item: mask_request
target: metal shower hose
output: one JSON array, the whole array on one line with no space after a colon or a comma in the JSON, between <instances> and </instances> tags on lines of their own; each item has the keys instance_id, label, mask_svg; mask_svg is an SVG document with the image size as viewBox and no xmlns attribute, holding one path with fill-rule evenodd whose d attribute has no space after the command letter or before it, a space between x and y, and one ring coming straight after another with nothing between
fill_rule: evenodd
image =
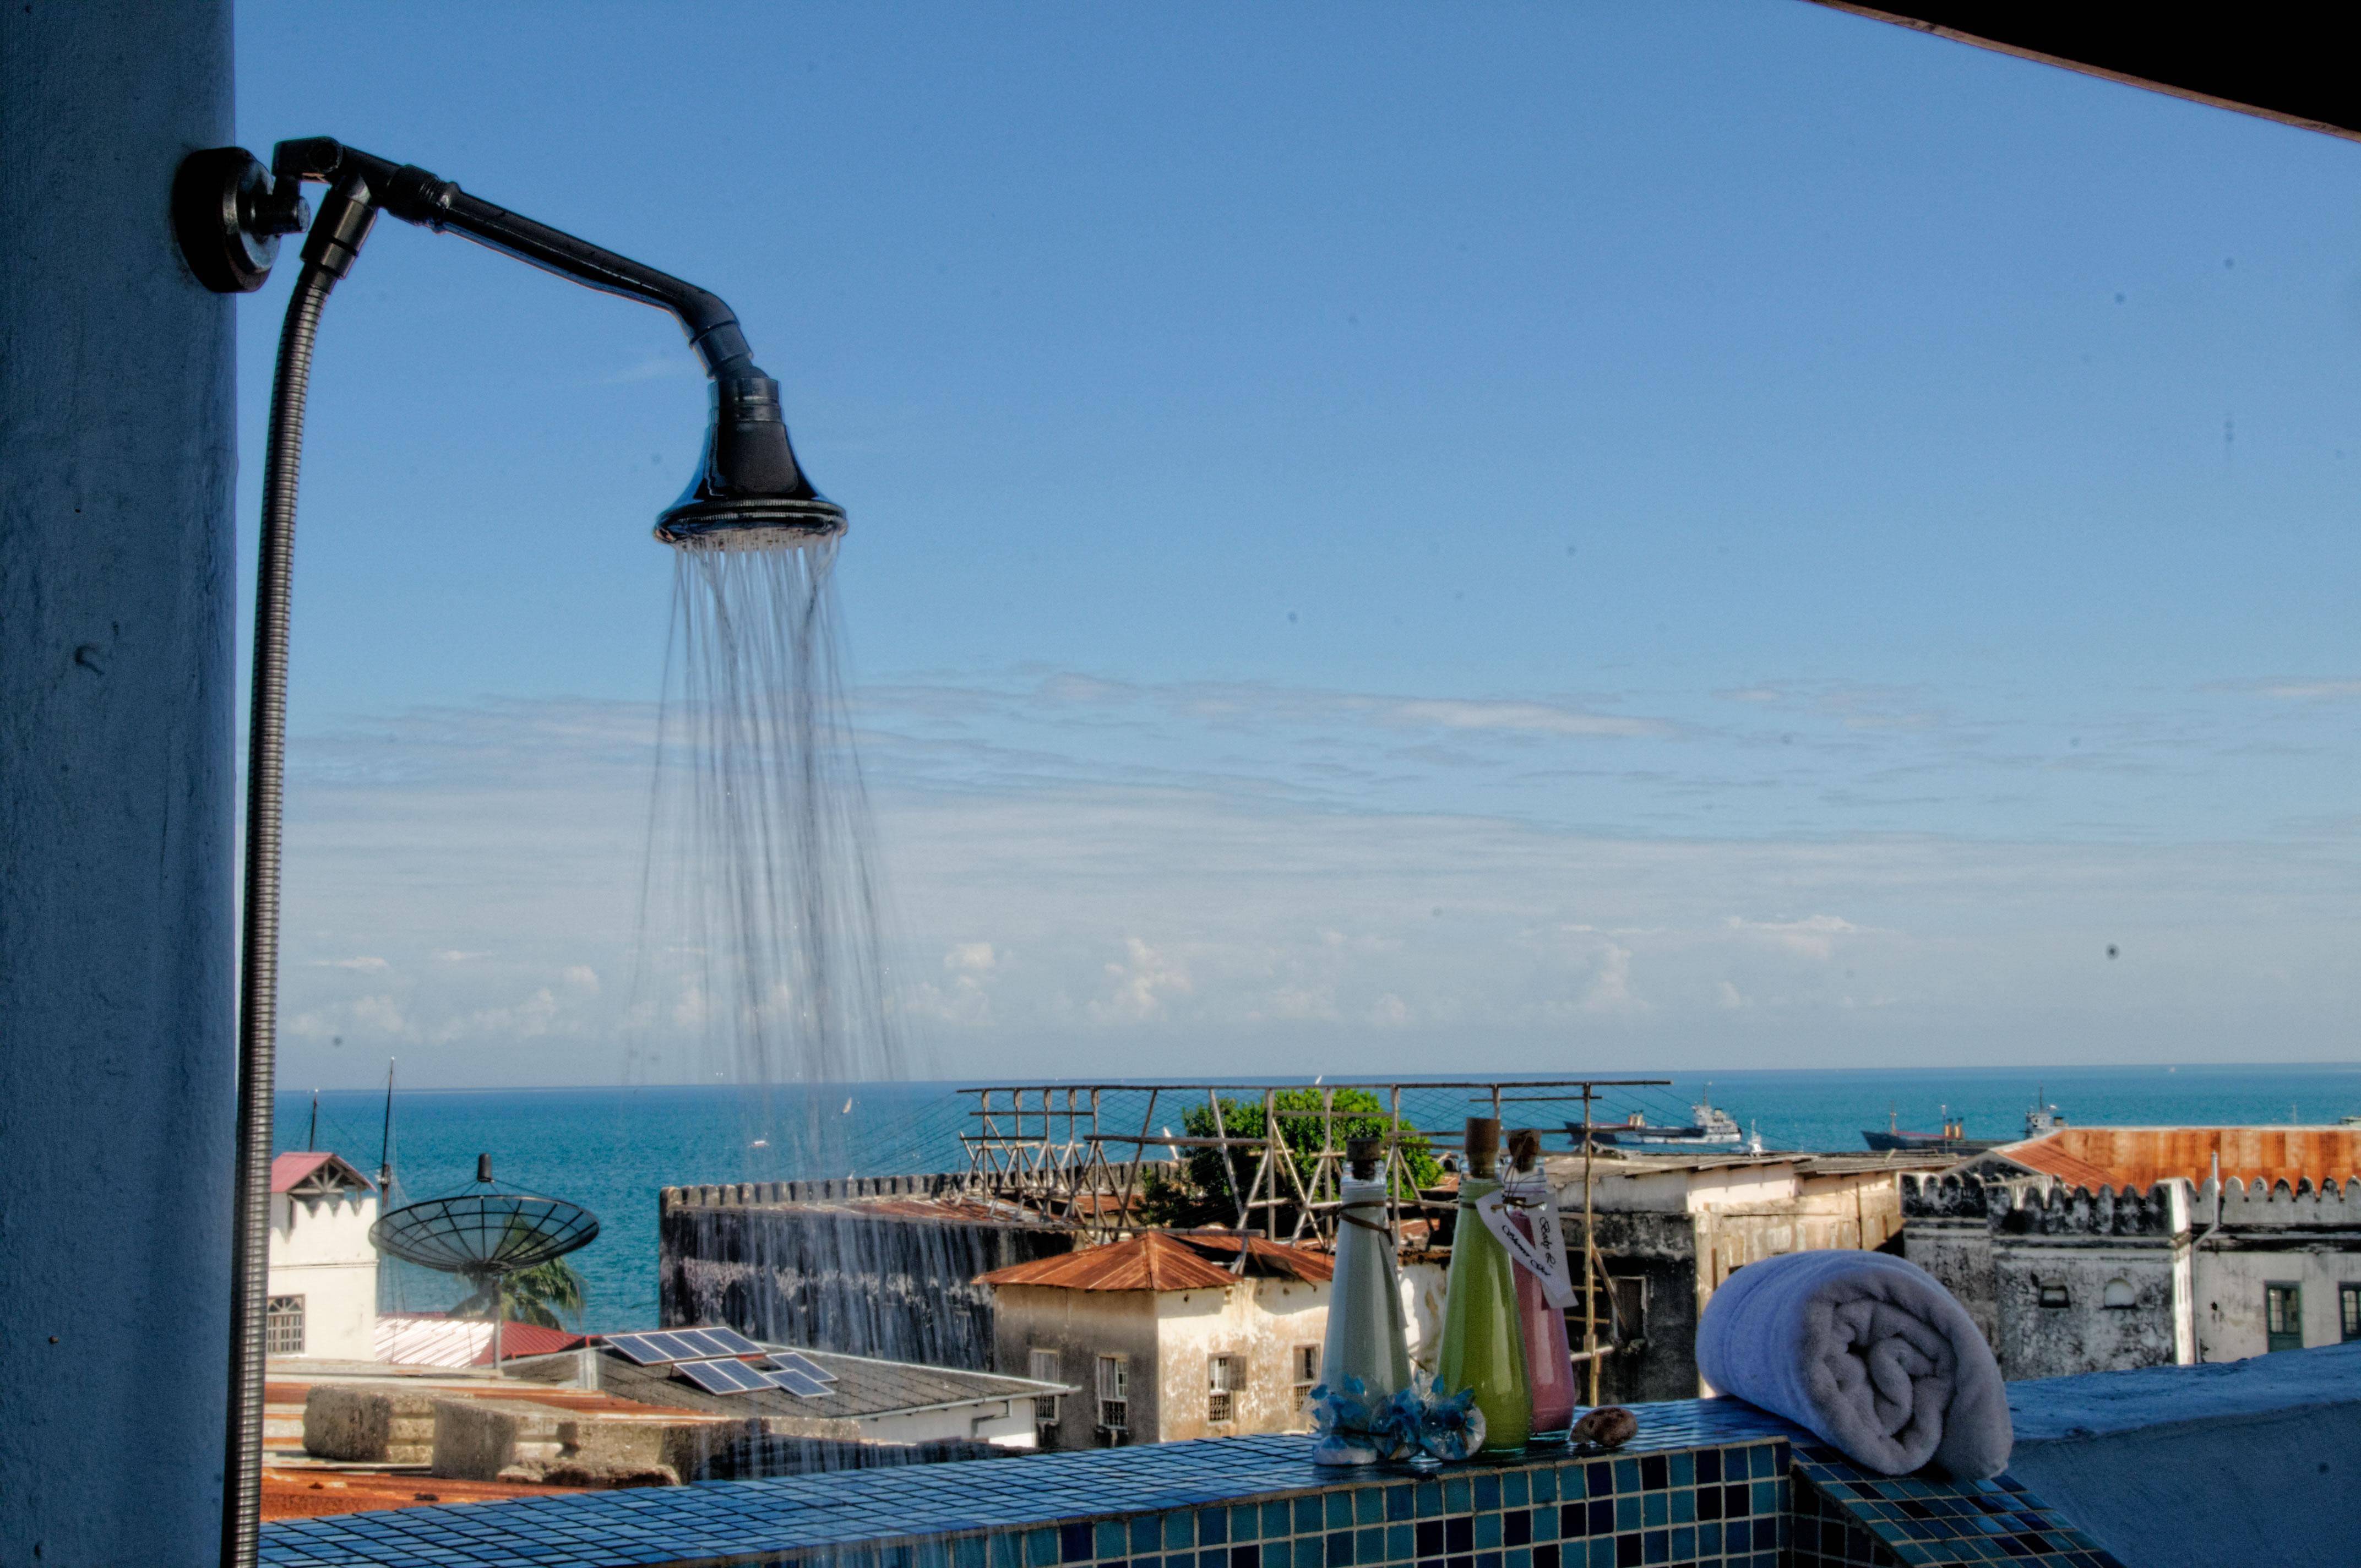
<instances>
[{"instance_id":1,"label":"metal shower hose","mask_svg":"<svg viewBox=\"0 0 2361 1568\"><path fill-rule=\"evenodd\" d=\"M294 287L282 328L276 364L267 439L256 609L246 824L229 1395L224 1477L222 1561L226 1568L242 1568L256 1562L259 1536L275 1065L275 1027L291 567L310 365L321 311L335 280L334 273L307 260Z\"/></svg>"}]
</instances>

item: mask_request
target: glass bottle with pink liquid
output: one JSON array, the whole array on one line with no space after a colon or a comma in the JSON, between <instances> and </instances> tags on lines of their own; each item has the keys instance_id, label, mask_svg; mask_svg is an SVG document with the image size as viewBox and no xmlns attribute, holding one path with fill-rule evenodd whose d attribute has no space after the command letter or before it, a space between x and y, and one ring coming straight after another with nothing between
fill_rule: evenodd
<instances>
[{"instance_id":1,"label":"glass bottle with pink liquid","mask_svg":"<svg viewBox=\"0 0 2361 1568\"><path fill-rule=\"evenodd\" d=\"M1576 1408L1576 1391L1564 1312L1550 1298L1543 1280L1526 1266L1515 1269L1532 1411L1531 1444L1564 1443L1567 1441ZM1564 1282L1566 1267L1562 1240L1554 1218L1555 1196L1541 1166L1541 1134L1533 1129L1512 1129L1508 1136L1512 1169L1507 1187L1510 1221L1523 1235L1543 1244L1554 1244L1555 1258L1549 1260Z\"/></svg>"}]
</instances>

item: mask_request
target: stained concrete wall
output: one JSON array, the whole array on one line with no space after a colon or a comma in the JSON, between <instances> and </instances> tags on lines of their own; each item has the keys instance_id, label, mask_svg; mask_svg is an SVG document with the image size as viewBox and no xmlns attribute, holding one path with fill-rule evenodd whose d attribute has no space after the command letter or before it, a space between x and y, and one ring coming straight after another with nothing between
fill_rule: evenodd
<instances>
[{"instance_id":1,"label":"stained concrete wall","mask_svg":"<svg viewBox=\"0 0 2361 1568\"><path fill-rule=\"evenodd\" d=\"M231 27L226 0L15 0L0 8L0 1296L8 1318L0 1350L0 1563L209 1564L217 1557L229 1288L233 992L233 302L203 291L180 261L169 219L169 184L184 154L231 137Z\"/></svg>"},{"instance_id":2,"label":"stained concrete wall","mask_svg":"<svg viewBox=\"0 0 2361 1568\"><path fill-rule=\"evenodd\" d=\"M1096 1358L1103 1354L1127 1356L1128 1431L1133 1443L1157 1442L1162 1405L1159 1399L1157 1295L1148 1291L1088 1291L1059 1288L1015 1285L994 1288L994 1362L1004 1375L1030 1376L1030 1352L1047 1350L1058 1357L1057 1379L1080 1390L1061 1398L1049 1444L1060 1451L1099 1447L1103 1441L1097 1432Z\"/></svg>"},{"instance_id":3,"label":"stained concrete wall","mask_svg":"<svg viewBox=\"0 0 2361 1568\"><path fill-rule=\"evenodd\" d=\"M1330 1285L1274 1278L1250 1278L1227 1288L1158 1293L1159 1439L1168 1441L1252 1433L1309 1431L1310 1414L1299 1404L1290 1361L1299 1346L1321 1346L1326 1335ZM1232 1420L1220 1423L1210 1421L1210 1357L1218 1354L1239 1358L1243 1386L1231 1395Z\"/></svg>"}]
</instances>

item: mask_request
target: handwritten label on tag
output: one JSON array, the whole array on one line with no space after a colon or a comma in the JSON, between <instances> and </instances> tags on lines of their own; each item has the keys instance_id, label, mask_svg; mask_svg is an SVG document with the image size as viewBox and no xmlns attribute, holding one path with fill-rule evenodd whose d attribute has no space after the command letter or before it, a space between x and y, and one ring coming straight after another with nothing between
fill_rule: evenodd
<instances>
[{"instance_id":1,"label":"handwritten label on tag","mask_svg":"<svg viewBox=\"0 0 2361 1568\"><path fill-rule=\"evenodd\" d=\"M1570 1308L1576 1300L1556 1208L1544 1185L1536 1191L1513 1195L1505 1190L1483 1195L1474 1205L1480 1218L1518 1266L1535 1277L1550 1305L1562 1310ZM1531 1224L1534 1233L1530 1236L1511 1219L1511 1201Z\"/></svg>"}]
</instances>

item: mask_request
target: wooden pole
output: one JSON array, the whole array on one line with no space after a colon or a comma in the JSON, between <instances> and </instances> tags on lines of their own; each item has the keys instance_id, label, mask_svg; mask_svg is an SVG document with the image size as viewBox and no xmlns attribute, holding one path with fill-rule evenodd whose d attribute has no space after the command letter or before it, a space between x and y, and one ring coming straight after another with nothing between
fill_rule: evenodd
<instances>
[{"instance_id":1,"label":"wooden pole","mask_svg":"<svg viewBox=\"0 0 2361 1568\"><path fill-rule=\"evenodd\" d=\"M1598 1354L1596 1297L1599 1271L1596 1264L1596 1231L1593 1195L1592 1112L1593 1087L1587 1083L1583 1085L1583 1161L1585 1267L1584 1298L1585 1308L1584 1345L1587 1380L1587 1404L1596 1408L1600 1398L1599 1362Z\"/></svg>"}]
</instances>

